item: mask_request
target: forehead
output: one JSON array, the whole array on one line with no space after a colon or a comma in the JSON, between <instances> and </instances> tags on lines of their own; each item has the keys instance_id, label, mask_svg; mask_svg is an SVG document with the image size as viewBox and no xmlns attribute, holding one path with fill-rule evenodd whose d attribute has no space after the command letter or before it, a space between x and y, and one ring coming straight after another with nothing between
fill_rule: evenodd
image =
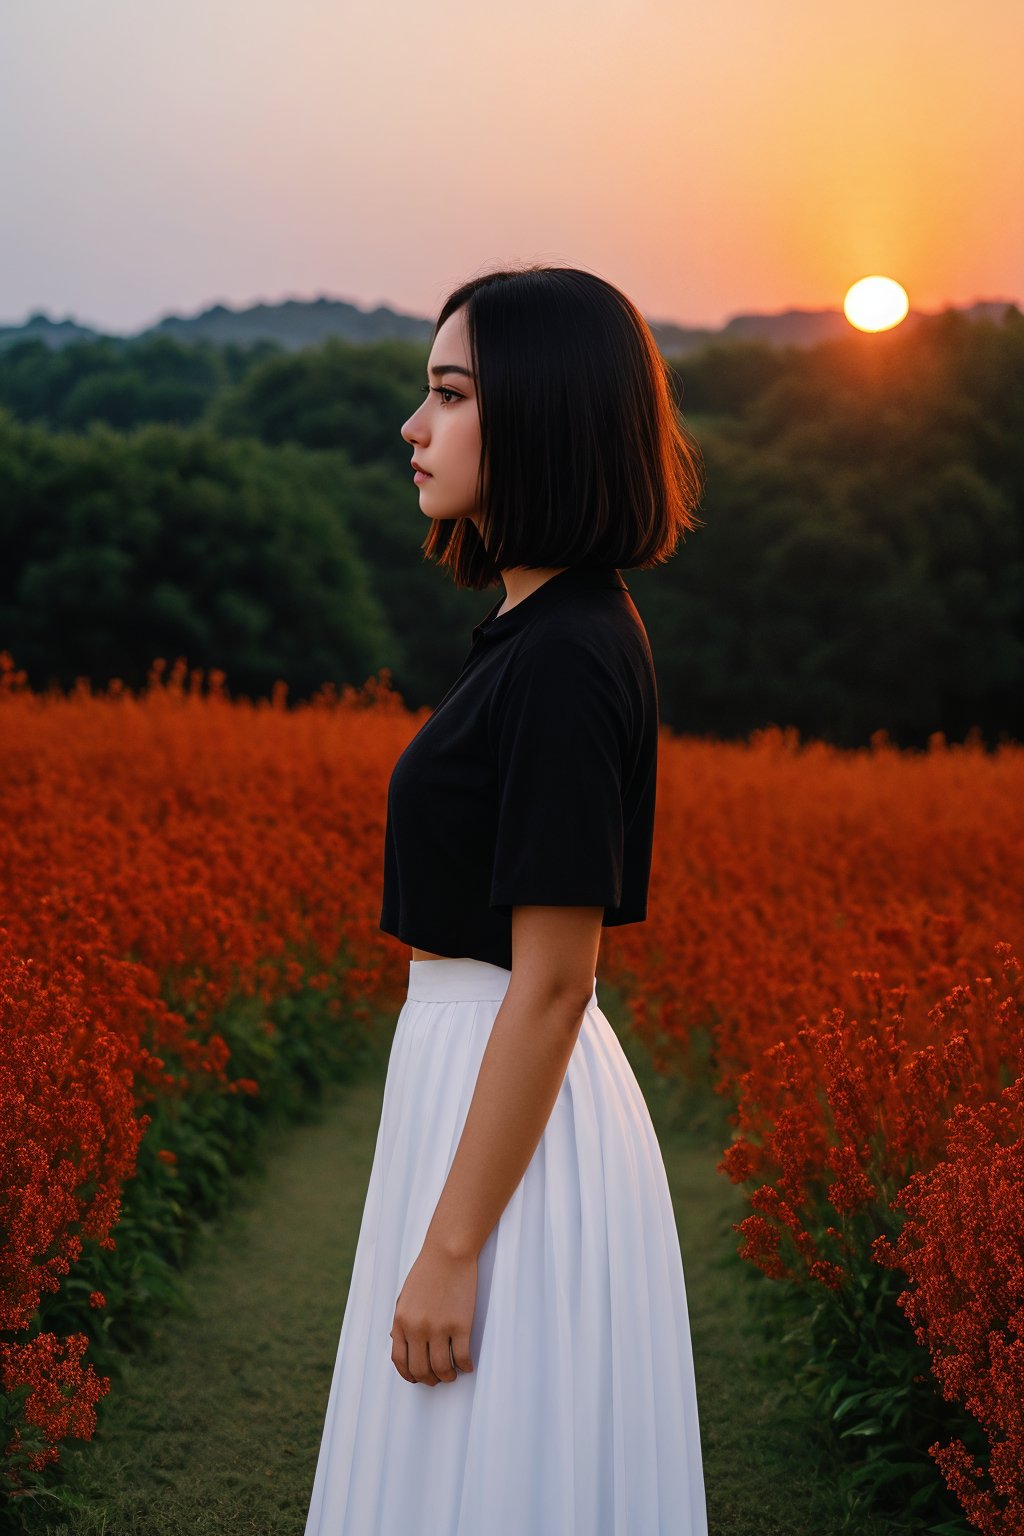
<instances>
[{"instance_id":1,"label":"forehead","mask_svg":"<svg viewBox=\"0 0 1024 1536\"><path fill-rule=\"evenodd\" d=\"M468 335L465 324L464 311L460 309L446 319L438 331L430 355L431 364L455 363L468 367L469 363Z\"/></svg>"}]
</instances>

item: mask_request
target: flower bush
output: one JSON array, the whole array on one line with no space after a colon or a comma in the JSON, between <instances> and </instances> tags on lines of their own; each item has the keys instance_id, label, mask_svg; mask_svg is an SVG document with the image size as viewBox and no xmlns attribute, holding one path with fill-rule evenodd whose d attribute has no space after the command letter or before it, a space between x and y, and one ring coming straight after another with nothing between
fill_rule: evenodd
<instances>
[{"instance_id":1,"label":"flower bush","mask_svg":"<svg viewBox=\"0 0 1024 1536\"><path fill-rule=\"evenodd\" d=\"M959 1436L928 1448L977 1529L995 1536L1024 1530L1024 1079L1022 1075L992 1100L977 1105L957 1104L947 1122L946 1156L927 1171L913 1174L897 1198L908 1217L895 1242L882 1233L873 1244L875 1258L883 1265L900 1269L912 1283L898 1298L918 1341L929 1349L932 1370L947 1400L965 1406L986 1436L985 1457L976 1456Z\"/></svg>"}]
</instances>

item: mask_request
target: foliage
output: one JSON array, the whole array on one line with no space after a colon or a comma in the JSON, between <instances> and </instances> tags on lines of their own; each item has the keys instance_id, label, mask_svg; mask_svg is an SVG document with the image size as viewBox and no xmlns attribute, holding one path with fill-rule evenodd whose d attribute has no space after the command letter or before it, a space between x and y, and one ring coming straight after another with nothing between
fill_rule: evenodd
<instances>
[{"instance_id":1,"label":"foliage","mask_svg":"<svg viewBox=\"0 0 1024 1536\"><path fill-rule=\"evenodd\" d=\"M468 632L488 604L457 589L422 561L426 522L409 481L410 448L400 430L420 402L427 347L398 340L359 345L335 339L288 354L274 346L245 350L157 338L77 344L54 352L29 339L0 352L0 501L8 562L0 582L0 638L38 685L120 677L139 687L152 655L186 655L191 665L222 667L242 690L267 692L279 678L301 699L328 680L357 685L383 664L391 667L403 695L418 705L441 697L468 648ZM853 748L883 728L900 745L921 747L935 730L960 740L976 727L989 745L1024 731L1024 319L1012 307L1001 325L948 312L880 335L852 334L811 348L719 343L674 364L676 396L701 447L707 472L702 522L665 569L626 573L658 660L662 718L676 730L734 739L769 724Z\"/></svg>"},{"instance_id":2,"label":"foliage","mask_svg":"<svg viewBox=\"0 0 1024 1536\"><path fill-rule=\"evenodd\" d=\"M128 341L111 338L83 341L58 349L49 348L40 337L26 337L0 351L0 405L16 418L59 432L80 432L96 421L125 432L150 421L184 426L199 423L211 402L277 349L266 343L243 349L235 345L215 346L205 342L186 344L167 336L154 335Z\"/></svg>"},{"instance_id":3,"label":"foliage","mask_svg":"<svg viewBox=\"0 0 1024 1536\"><path fill-rule=\"evenodd\" d=\"M1024 1079L1022 1075L992 1100L976 1105L958 1103L947 1123L947 1155L933 1167L911 1177L898 1200L908 1215L895 1243L883 1234L872 1245L878 1262L904 1271L913 1283L898 1299L919 1343L930 1349L932 1369L946 1400L961 1405L973 1416L972 1433L957 1432L952 1439L928 1447L977 1529L995 1536L1024 1529L1024 1130Z\"/></svg>"},{"instance_id":4,"label":"foliage","mask_svg":"<svg viewBox=\"0 0 1024 1536\"><path fill-rule=\"evenodd\" d=\"M206 430L150 425L127 437L95 424L84 437L53 436L0 415L0 503L7 560L0 574L0 619L6 643L39 687L71 687L79 675L103 684L118 676L127 687L142 687L154 656L185 657L191 667L228 666L234 688L265 695L282 676L304 695L354 674L365 680L375 659L396 646L382 608L365 589L361 561L336 506L344 498L349 469L342 456L310 456L295 448L270 449L254 442L222 440Z\"/></svg>"},{"instance_id":5,"label":"foliage","mask_svg":"<svg viewBox=\"0 0 1024 1536\"><path fill-rule=\"evenodd\" d=\"M122 689L45 698L33 694L0 654L0 723L7 815L0 830L0 1022L0 1275L0 1489L17 1499L41 1495L64 1438L88 1437L125 1351L146 1341L161 1310L176 1303L176 1277L197 1231L223 1207L267 1120L308 1115L326 1085L380 1059L379 1016L394 1007L402 978L376 925L372 831L382 834L376 785L409 719L387 687L320 697L303 712L286 712L280 690L270 709L224 698L219 675L186 691L180 667L136 698Z\"/></svg>"},{"instance_id":6,"label":"foliage","mask_svg":"<svg viewBox=\"0 0 1024 1536\"><path fill-rule=\"evenodd\" d=\"M294 443L315 450L342 449L354 464L378 463L406 475L412 451L400 434L401 425L420 405L419 387L424 380L428 349L395 340L358 345L332 337L318 347L267 358L211 403L206 421L224 436L256 437L269 444Z\"/></svg>"},{"instance_id":7,"label":"foliage","mask_svg":"<svg viewBox=\"0 0 1024 1536\"><path fill-rule=\"evenodd\" d=\"M929 736L926 752L899 752L882 731L856 752L772 727L734 744L663 734L649 921L605 933L602 972L627 990L635 1026L661 1070L684 1083L702 1073L733 1110L721 1171L750 1194L740 1252L776 1293L804 1359L795 1381L851 1456L843 1474L851 1526L868 1507L891 1509L894 1529L949 1536L964 1529L952 1499L987 1536L1019 1530L1022 1246L1020 1085L1024 1071L1020 942L1024 925L1022 748ZM0 740L8 811L0 831L0 976L6 1051L0 1086L4 1178L0 1252L6 1294L0 1401L9 1482L26 1494L44 1489L62 1438L90 1432L120 1351L145 1341L152 1312L174 1302L174 1278L196 1226L217 1210L264 1114L299 1114L323 1082L380 1045L378 1019L402 997L401 948L379 933L379 877L387 772L419 722L382 679L286 709L283 680L267 701L228 698L222 671L203 672L157 661L137 696L119 682L99 694L83 679L69 696L32 694L10 656L0 652ZM101 429L67 447L104 484L104 449L138 452L146 473L196 471L297 452L155 428L123 440ZM16 477L11 441L60 488L52 438L6 422L0 470ZM317 504L335 469L329 454L304 458L310 504Z\"/></svg>"}]
</instances>

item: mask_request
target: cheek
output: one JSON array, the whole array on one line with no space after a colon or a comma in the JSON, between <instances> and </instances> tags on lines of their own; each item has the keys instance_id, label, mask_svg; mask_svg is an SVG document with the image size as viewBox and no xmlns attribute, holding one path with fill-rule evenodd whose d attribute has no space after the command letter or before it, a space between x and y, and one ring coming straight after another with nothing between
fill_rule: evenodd
<instances>
[{"instance_id":1,"label":"cheek","mask_svg":"<svg viewBox=\"0 0 1024 1536\"><path fill-rule=\"evenodd\" d=\"M465 458L475 465L479 458L481 446L481 439L478 419L469 418L459 423L457 435L461 451Z\"/></svg>"}]
</instances>

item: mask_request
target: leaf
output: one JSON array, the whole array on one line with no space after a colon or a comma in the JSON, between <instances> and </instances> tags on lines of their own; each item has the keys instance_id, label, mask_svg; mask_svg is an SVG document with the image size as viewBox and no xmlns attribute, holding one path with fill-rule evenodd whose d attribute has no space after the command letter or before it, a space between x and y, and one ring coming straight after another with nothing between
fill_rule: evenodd
<instances>
[{"instance_id":1,"label":"leaf","mask_svg":"<svg viewBox=\"0 0 1024 1536\"><path fill-rule=\"evenodd\" d=\"M833 1408L832 1419L837 1420L844 1415L852 1408L873 1398L873 1388L854 1393L844 1399Z\"/></svg>"},{"instance_id":2,"label":"leaf","mask_svg":"<svg viewBox=\"0 0 1024 1536\"><path fill-rule=\"evenodd\" d=\"M856 1435L867 1436L883 1432L885 1427L879 1419L873 1419L850 1427L840 1433L839 1438L841 1439Z\"/></svg>"},{"instance_id":3,"label":"leaf","mask_svg":"<svg viewBox=\"0 0 1024 1536\"><path fill-rule=\"evenodd\" d=\"M865 1483L878 1487L899 1477L919 1475L929 1469L920 1461L906 1461L891 1463L886 1463L883 1458L879 1457L847 1474L850 1485L858 1486ZM934 1489L931 1485L926 1491L930 1495Z\"/></svg>"}]
</instances>

